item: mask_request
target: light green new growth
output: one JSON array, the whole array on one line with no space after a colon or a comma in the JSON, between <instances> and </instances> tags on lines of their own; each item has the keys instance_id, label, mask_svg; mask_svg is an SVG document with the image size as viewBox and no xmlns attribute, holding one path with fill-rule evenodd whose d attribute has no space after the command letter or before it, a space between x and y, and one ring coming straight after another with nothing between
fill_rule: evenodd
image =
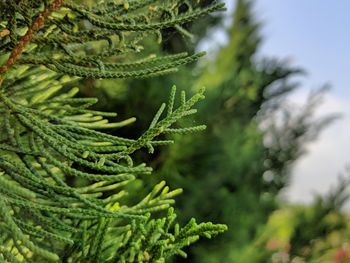
<instances>
[{"instance_id":1,"label":"light green new growth","mask_svg":"<svg viewBox=\"0 0 350 263\"><path fill-rule=\"evenodd\" d=\"M196 61L203 53L188 55L183 53L161 57L143 55L143 41L156 37L161 40L161 29L172 28L186 35L190 35L181 25L206 14L223 8L223 4L215 4L200 10L190 1L174 0L163 1L147 0L121 1L102 1L90 7L78 5L72 1L21 0L0 2L0 82L0 262L162 262L174 255L187 256L183 249L202 236L209 238L226 230L226 226L209 223L198 224L192 219L184 228L174 223L176 216L172 207L174 197L181 193L181 189L171 191L164 182L157 184L151 193L138 203L127 202L128 186L135 179L151 173L152 169L145 164L133 164L133 152L145 149L152 153L155 147L172 143L172 141L158 139L159 135L166 133L189 133L203 130L206 126L182 127L173 127L179 120L196 112L193 108L196 103L204 98L203 89L187 100L183 91L180 102L176 107L176 87L172 89L168 105L162 104L148 130L135 140L110 135L97 130L123 127L133 122L135 118L115 122L110 120L117 115L113 113L96 111L89 108L98 101L93 98L77 98L79 77L100 78L131 78L156 76L174 71L178 66ZM164 215L158 211L168 211Z\"/></svg>"}]
</instances>

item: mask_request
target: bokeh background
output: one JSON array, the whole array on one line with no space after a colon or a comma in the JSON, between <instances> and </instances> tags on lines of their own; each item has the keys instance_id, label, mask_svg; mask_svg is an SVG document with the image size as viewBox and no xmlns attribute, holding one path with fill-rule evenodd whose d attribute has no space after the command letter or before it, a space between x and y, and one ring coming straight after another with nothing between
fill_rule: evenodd
<instances>
[{"instance_id":1,"label":"bokeh background","mask_svg":"<svg viewBox=\"0 0 350 263\"><path fill-rule=\"evenodd\" d=\"M144 43L146 55L207 50L207 56L197 63L184 67L177 73L151 79L137 80L85 80L81 96L97 96L100 101L98 108L105 110L116 111L121 118L137 117L137 123L118 130L109 132L129 137L136 137L146 130L162 102L166 101L172 85L193 94L201 86L207 86L206 99L199 107L196 114L183 121L207 125L206 131L189 135L174 134L167 138L175 138L174 146L157 148L153 155L138 153L137 159L150 163L155 171L153 176L139 180L132 186L142 196L157 182L165 179L172 188L184 188L184 193L177 199L176 208L181 223L194 216L199 221L210 221L227 224L230 230L214 240L200 242L188 250L188 258L175 258L174 262L212 263L249 262L299 263L304 262L350 262L350 234L348 194L349 133L350 93L348 87L350 56L348 50L350 40L348 30L350 18L347 14L350 3L344 0L337 1L271 0L226 0L227 12L205 17L194 23L163 31L161 44L157 46ZM204 7L216 0L186 0Z\"/></svg>"},{"instance_id":2,"label":"bokeh background","mask_svg":"<svg viewBox=\"0 0 350 263\"><path fill-rule=\"evenodd\" d=\"M344 172L349 163L350 149L350 126L349 122L350 106L349 70L350 64L350 53L348 49L350 42L348 27L350 23L350 18L345 10L350 7L350 2L343 0L334 2L313 0L309 1L295 0L280 1L276 0L256 0L252 8L254 16L262 23L261 32L263 39L259 53L262 56L266 55L290 60L293 64L302 66L307 74L299 80L303 86L290 98L301 104L305 99L310 89L316 89L325 84L329 84L330 89L324 99L323 105L318 109L317 114L322 115L333 113L341 113L341 119L330 126L322 133L317 141L311 143L307 146L308 154L301 158L295 165L291 185L286 191L288 199L295 202L310 202L315 193L326 193L331 185L336 183L336 175ZM236 1L225 1L228 11L225 21L226 25L230 24L235 7ZM223 30L217 30L213 33L217 35L218 43L226 43L227 37ZM208 42L202 42L202 49L216 49L215 44L209 40ZM350 210L350 204L347 204L346 209Z\"/></svg>"}]
</instances>

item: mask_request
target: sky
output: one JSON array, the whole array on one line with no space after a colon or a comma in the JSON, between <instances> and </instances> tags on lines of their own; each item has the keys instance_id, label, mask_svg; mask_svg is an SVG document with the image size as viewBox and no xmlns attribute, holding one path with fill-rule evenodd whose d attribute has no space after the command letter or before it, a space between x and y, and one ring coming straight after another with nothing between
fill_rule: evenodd
<instances>
[{"instance_id":1,"label":"sky","mask_svg":"<svg viewBox=\"0 0 350 263\"><path fill-rule=\"evenodd\" d=\"M306 203L311 201L315 193L325 194L337 181L337 176L341 173L345 174L346 167L350 165L350 28L350 17L348 13L350 9L350 0L329 1L311 0L255 0L254 13L257 19L263 23L261 33L264 40L261 47L260 55L269 57L286 58L294 65L302 67L308 74L300 79L301 85L299 89L291 98L292 102L302 103L306 98L310 90L316 89L325 84L331 84L331 90L326 94L323 104L318 108L317 116L323 116L329 113L341 113L342 117L323 131L317 141L310 143L307 148L308 152L294 166L291 185L286 190L284 194L290 201ZM223 32L214 32L216 36L214 38L224 42L225 38ZM234 5L234 0L226 0L228 10L232 12ZM212 44L206 43L204 48L211 48Z\"/></svg>"},{"instance_id":2,"label":"sky","mask_svg":"<svg viewBox=\"0 0 350 263\"><path fill-rule=\"evenodd\" d=\"M300 66L306 70L307 74L301 81L301 86L292 99L297 102L304 101L310 89L315 89L327 83L331 84L331 89L326 96L317 114L321 116L330 113L341 113L342 117L322 132L317 141L309 144L307 154L296 163L293 173L293 177L291 185L286 192L288 199L295 202L310 202L315 193L326 193L336 183L338 174L346 174L346 169L350 163L350 36L349 32L350 18L347 10L350 10L350 1L346 0L329 1L309 0L255 0L255 13L259 20L263 22L262 33L264 40L261 51L263 55L289 58L296 65Z\"/></svg>"}]
</instances>

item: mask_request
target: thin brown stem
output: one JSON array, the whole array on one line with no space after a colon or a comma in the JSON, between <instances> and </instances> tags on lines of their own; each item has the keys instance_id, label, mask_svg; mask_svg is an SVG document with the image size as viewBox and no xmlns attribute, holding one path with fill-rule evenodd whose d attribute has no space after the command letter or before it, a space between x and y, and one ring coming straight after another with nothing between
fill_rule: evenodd
<instances>
[{"instance_id":1,"label":"thin brown stem","mask_svg":"<svg viewBox=\"0 0 350 263\"><path fill-rule=\"evenodd\" d=\"M4 65L0 67L0 74L3 74L8 71L8 70L11 66L15 64L16 61L22 53L24 49L31 41L33 37L34 32L40 29L44 24L46 18L51 12L60 8L63 4L64 0L55 0L49 5L40 13L31 26L27 31L25 35L21 38L16 46L12 51L8 59L4 64ZM2 81L2 76L0 76L0 84Z\"/></svg>"}]
</instances>

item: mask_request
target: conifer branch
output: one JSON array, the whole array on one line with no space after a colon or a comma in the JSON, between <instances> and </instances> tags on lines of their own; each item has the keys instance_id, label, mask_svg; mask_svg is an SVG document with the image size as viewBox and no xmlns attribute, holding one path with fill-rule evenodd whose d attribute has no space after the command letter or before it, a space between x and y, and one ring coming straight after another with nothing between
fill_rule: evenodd
<instances>
[{"instance_id":1,"label":"conifer branch","mask_svg":"<svg viewBox=\"0 0 350 263\"><path fill-rule=\"evenodd\" d=\"M205 9L190 8L183 14L179 14L179 2L165 1L161 8L152 9L150 4L158 2L136 0L122 5L106 0L104 4L90 9L71 3L64 4L62 0L55 0L49 5L46 0L38 1L11 1L7 7L0 2L1 19L7 27L0 32L0 56L9 56L1 68L0 113L0 212L0 259L13 262L105 262L146 261L161 262L175 254L185 255L182 249L202 236L208 237L225 231L226 225L196 224L193 220L182 229L176 224L173 232L172 227L175 216L172 207L174 198L183 191L178 188L172 191L162 182L155 186L152 192L137 203L127 201L128 185L136 179L151 173L152 169L143 163L134 163L134 152L146 148L151 154L156 146L167 145L174 141L157 139L160 134L177 132L182 133L201 131L205 126L172 128L180 119L195 113L194 105L204 97L202 90L187 100L183 93L180 106L175 106L176 88L172 89L166 114L163 118L164 104L151 123L150 128L137 139L124 138L97 131L101 129L116 129L134 122L135 118L111 122L117 114L90 109L98 100L94 98L77 98L79 77L104 78L150 77L176 70L178 66L193 62L200 58L204 53L190 55L183 53L159 57L138 55L142 49L140 43L151 34L160 35L160 29L192 20L223 7L216 4ZM168 210L168 215L158 219L153 218L153 213ZM97 48L91 53L85 51L92 41ZM82 26L90 21L89 28ZM141 26L135 27L134 21Z\"/></svg>"}]
</instances>

